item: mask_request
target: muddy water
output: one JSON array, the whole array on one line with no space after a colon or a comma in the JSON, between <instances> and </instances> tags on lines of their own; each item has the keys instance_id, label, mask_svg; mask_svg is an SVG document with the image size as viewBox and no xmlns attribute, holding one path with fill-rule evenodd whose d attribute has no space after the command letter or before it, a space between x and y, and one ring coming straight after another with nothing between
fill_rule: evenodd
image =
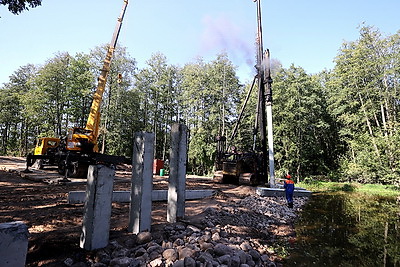
<instances>
[{"instance_id":1,"label":"muddy water","mask_svg":"<svg viewBox=\"0 0 400 267\"><path fill-rule=\"evenodd\" d=\"M288 252L292 255L285 262L284 266L400 266L400 210L399 205L394 198L378 197L370 197L354 193L337 192L326 194L315 194L308 203L296 225L297 238Z\"/></svg>"}]
</instances>

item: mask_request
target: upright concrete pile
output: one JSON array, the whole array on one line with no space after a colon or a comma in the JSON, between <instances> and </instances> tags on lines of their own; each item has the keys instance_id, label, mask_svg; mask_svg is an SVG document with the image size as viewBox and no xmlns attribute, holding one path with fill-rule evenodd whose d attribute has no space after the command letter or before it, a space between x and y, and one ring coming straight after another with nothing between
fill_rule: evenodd
<instances>
[{"instance_id":1,"label":"upright concrete pile","mask_svg":"<svg viewBox=\"0 0 400 267\"><path fill-rule=\"evenodd\" d=\"M113 183L115 174L114 170L103 165L89 166L88 178L85 202L85 208L80 246L85 249L90 250L106 247L108 243L110 226L111 210L113 195ZM130 199L130 206L128 230L136 234L142 232L151 230L151 223L152 201L154 196L152 188L153 178L154 134L150 133L141 132L135 134L132 164L132 173ZM175 222L179 219L184 217L185 211L185 200L186 194L185 190L186 174L187 148L187 130L186 126L179 124L173 124L171 134L170 172L168 192L167 218L168 222ZM202 196L208 192L200 192Z\"/></svg>"},{"instance_id":2,"label":"upright concrete pile","mask_svg":"<svg viewBox=\"0 0 400 267\"><path fill-rule=\"evenodd\" d=\"M112 201L113 183L115 175L115 170L103 165L90 165L88 171L87 184L86 197L84 211L83 224L80 242L80 247L89 250L93 250L107 246L109 239L110 222Z\"/></svg>"},{"instance_id":3,"label":"upright concrete pile","mask_svg":"<svg viewBox=\"0 0 400 267\"><path fill-rule=\"evenodd\" d=\"M26 258L28 247L28 235L29 235L27 226L23 222L17 221L16 222L4 223L0 223L0 267L6 266L21 267L25 266Z\"/></svg>"},{"instance_id":4,"label":"upright concrete pile","mask_svg":"<svg viewBox=\"0 0 400 267\"><path fill-rule=\"evenodd\" d=\"M144 231L150 231L151 225L152 198L153 168L154 142L154 133L136 133L134 143L134 147L132 165L131 196L128 231L135 233L138 233Z\"/></svg>"}]
</instances>

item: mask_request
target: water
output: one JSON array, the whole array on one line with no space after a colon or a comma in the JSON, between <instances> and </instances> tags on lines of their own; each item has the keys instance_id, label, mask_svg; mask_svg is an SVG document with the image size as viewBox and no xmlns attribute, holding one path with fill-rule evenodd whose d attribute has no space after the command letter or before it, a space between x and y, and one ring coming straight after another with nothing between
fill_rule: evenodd
<instances>
[{"instance_id":1,"label":"water","mask_svg":"<svg viewBox=\"0 0 400 267\"><path fill-rule=\"evenodd\" d=\"M289 252L290 256L285 262L284 266L400 266L400 210L399 205L394 198L382 197L372 197L354 193L337 192L333 193L315 194L308 203L296 225L297 238Z\"/></svg>"}]
</instances>

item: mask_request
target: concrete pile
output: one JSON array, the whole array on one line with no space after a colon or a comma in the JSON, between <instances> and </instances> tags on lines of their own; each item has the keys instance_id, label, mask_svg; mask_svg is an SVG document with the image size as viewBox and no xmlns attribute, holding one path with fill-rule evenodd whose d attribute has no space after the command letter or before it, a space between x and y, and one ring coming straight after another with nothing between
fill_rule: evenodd
<instances>
[{"instance_id":1,"label":"concrete pile","mask_svg":"<svg viewBox=\"0 0 400 267\"><path fill-rule=\"evenodd\" d=\"M145 232L130 236L122 240L114 240L105 248L94 251L88 262L75 262L70 257L63 262L68 266L148 266L152 267L163 266L194 266L236 266L240 267L255 266L281 266L274 262L271 256L274 252L270 242L274 238L268 230L269 226L273 225L292 224L298 215L307 198L296 198L294 209L287 208L283 197L261 197L254 194L236 202L231 201L219 208L207 208L201 215L197 221L188 221L160 226L151 233Z\"/></svg>"}]
</instances>

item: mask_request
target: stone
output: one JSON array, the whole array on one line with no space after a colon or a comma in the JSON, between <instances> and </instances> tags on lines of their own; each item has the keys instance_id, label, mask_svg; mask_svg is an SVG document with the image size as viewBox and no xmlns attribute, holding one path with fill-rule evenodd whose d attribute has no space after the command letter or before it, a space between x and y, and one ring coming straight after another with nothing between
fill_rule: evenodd
<instances>
[{"instance_id":1,"label":"stone","mask_svg":"<svg viewBox=\"0 0 400 267\"><path fill-rule=\"evenodd\" d=\"M194 255L195 251L189 248L186 247L184 248L183 249L179 251L178 256L179 254L179 259L181 260L185 258L186 257L192 257Z\"/></svg>"},{"instance_id":2,"label":"stone","mask_svg":"<svg viewBox=\"0 0 400 267\"><path fill-rule=\"evenodd\" d=\"M244 251L248 251L252 249L252 246L248 243L250 242L247 241L243 242L240 246L240 248Z\"/></svg>"},{"instance_id":3,"label":"stone","mask_svg":"<svg viewBox=\"0 0 400 267\"><path fill-rule=\"evenodd\" d=\"M217 261L221 264L228 265L226 266L231 266L231 256L228 254L221 256L217 258Z\"/></svg>"},{"instance_id":4,"label":"stone","mask_svg":"<svg viewBox=\"0 0 400 267\"><path fill-rule=\"evenodd\" d=\"M132 262L132 258L126 257L122 257L120 258L115 258L111 260L109 266L128 267L129 267L131 262Z\"/></svg>"},{"instance_id":5,"label":"stone","mask_svg":"<svg viewBox=\"0 0 400 267\"><path fill-rule=\"evenodd\" d=\"M122 249L118 249L114 250L114 251L111 255L112 258L120 258L128 256L130 252L127 248L120 248Z\"/></svg>"},{"instance_id":6,"label":"stone","mask_svg":"<svg viewBox=\"0 0 400 267\"><path fill-rule=\"evenodd\" d=\"M172 266L173 267L184 267L184 260L179 260L175 262L174 262Z\"/></svg>"},{"instance_id":7,"label":"stone","mask_svg":"<svg viewBox=\"0 0 400 267\"><path fill-rule=\"evenodd\" d=\"M212 243L204 242L199 242L200 246L200 248L202 251L206 251L208 249L213 248L213 244Z\"/></svg>"},{"instance_id":8,"label":"stone","mask_svg":"<svg viewBox=\"0 0 400 267\"><path fill-rule=\"evenodd\" d=\"M165 259L174 262L172 261L176 261L178 258L178 253L174 250L176 249L166 249L162 254L162 255L164 258Z\"/></svg>"},{"instance_id":9,"label":"stone","mask_svg":"<svg viewBox=\"0 0 400 267\"><path fill-rule=\"evenodd\" d=\"M159 267L163 266L163 262L161 258L157 258L153 260L148 264L152 267Z\"/></svg>"},{"instance_id":10,"label":"stone","mask_svg":"<svg viewBox=\"0 0 400 267\"><path fill-rule=\"evenodd\" d=\"M137 242L139 245L147 243L151 241L152 240L152 236L151 233L146 231L147 232L141 232L137 234Z\"/></svg>"},{"instance_id":11,"label":"stone","mask_svg":"<svg viewBox=\"0 0 400 267\"><path fill-rule=\"evenodd\" d=\"M226 245L222 244L218 244L214 246L214 251L217 256L227 255L231 255L233 252L233 250Z\"/></svg>"},{"instance_id":12,"label":"stone","mask_svg":"<svg viewBox=\"0 0 400 267\"><path fill-rule=\"evenodd\" d=\"M188 229L189 229L194 232L201 232L201 231L198 227L191 225L189 225L185 228Z\"/></svg>"},{"instance_id":13,"label":"stone","mask_svg":"<svg viewBox=\"0 0 400 267\"><path fill-rule=\"evenodd\" d=\"M212 236L212 240L215 241L216 241L220 240L220 234L217 232L218 233L214 233Z\"/></svg>"},{"instance_id":14,"label":"stone","mask_svg":"<svg viewBox=\"0 0 400 267\"><path fill-rule=\"evenodd\" d=\"M96 253L95 260L97 262L98 262L108 265L110 263L111 259L110 255L105 251L104 250L100 250Z\"/></svg>"},{"instance_id":15,"label":"stone","mask_svg":"<svg viewBox=\"0 0 400 267\"><path fill-rule=\"evenodd\" d=\"M87 267L87 264L83 262L76 262L78 263L74 263L71 267Z\"/></svg>"},{"instance_id":16,"label":"stone","mask_svg":"<svg viewBox=\"0 0 400 267\"><path fill-rule=\"evenodd\" d=\"M182 246L186 243L181 239L180 238L176 239L173 243L174 247Z\"/></svg>"},{"instance_id":17,"label":"stone","mask_svg":"<svg viewBox=\"0 0 400 267\"><path fill-rule=\"evenodd\" d=\"M196 261L191 257L185 257L184 260L184 266L187 267L196 267Z\"/></svg>"},{"instance_id":18,"label":"stone","mask_svg":"<svg viewBox=\"0 0 400 267\"><path fill-rule=\"evenodd\" d=\"M235 255L231 257L231 262L230 266L233 267L239 267L241 263L241 261L240 257L236 254Z\"/></svg>"},{"instance_id":19,"label":"stone","mask_svg":"<svg viewBox=\"0 0 400 267\"><path fill-rule=\"evenodd\" d=\"M74 260L70 258L66 258L68 259L65 259L63 263L67 266L72 266L74 262Z\"/></svg>"},{"instance_id":20,"label":"stone","mask_svg":"<svg viewBox=\"0 0 400 267\"><path fill-rule=\"evenodd\" d=\"M257 251L253 249L252 249L248 251L249 255L251 255L254 261L256 262L260 260L261 256L258 251Z\"/></svg>"},{"instance_id":21,"label":"stone","mask_svg":"<svg viewBox=\"0 0 400 267\"><path fill-rule=\"evenodd\" d=\"M142 247L139 248L133 253L134 257L139 257L147 253L146 249Z\"/></svg>"}]
</instances>

